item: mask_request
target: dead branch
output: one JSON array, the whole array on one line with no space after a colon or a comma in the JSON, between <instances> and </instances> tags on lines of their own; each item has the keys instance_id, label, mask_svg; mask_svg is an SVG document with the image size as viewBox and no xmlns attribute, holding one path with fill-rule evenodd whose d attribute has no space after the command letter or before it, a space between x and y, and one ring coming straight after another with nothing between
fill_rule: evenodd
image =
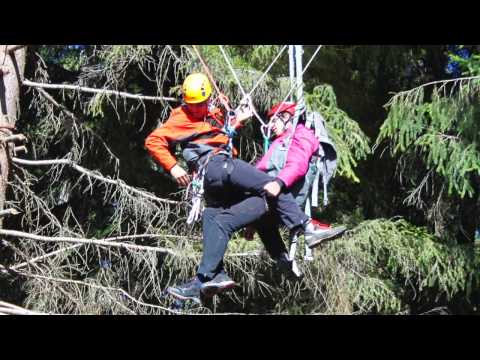
<instances>
[{"instance_id":1,"label":"dead branch","mask_svg":"<svg viewBox=\"0 0 480 360\"><path fill-rule=\"evenodd\" d=\"M77 244L60 249L54 251L31 259L22 263L13 266L8 268L8 269L4 266L0 265L0 271L4 273L8 273L8 270L12 271L16 271L27 266L38 262L67 251L76 249L84 245L83 241L82 243ZM110 241L114 240L118 241L124 239L147 238L189 238L199 240L202 238L193 236L169 235L142 234L144 235L137 235L123 236L108 238L103 239L103 241ZM256 257L262 256L262 251L251 251L253 252L225 254L225 258L229 258ZM179 254L174 254L173 251L170 254L170 255L179 257ZM181 256L185 257L184 255Z\"/></svg>"},{"instance_id":2,"label":"dead branch","mask_svg":"<svg viewBox=\"0 0 480 360\"><path fill-rule=\"evenodd\" d=\"M133 297L123 289L119 288L108 287L102 286L95 284L91 284L83 281L66 279L55 278L46 276L30 274L24 274L25 276L43 279L58 282L75 284L90 287L96 288L107 292L110 291L116 291L121 293L128 298L134 302L140 305L144 306L158 309L169 312L175 314L187 314L182 312L181 312L164 307L156 305L150 304L145 303Z\"/></svg>"},{"instance_id":3,"label":"dead branch","mask_svg":"<svg viewBox=\"0 0 480 360\"><path fill-rule=\"evenodd\" d=\"M47 315L47 314L29 310L17 306L6 302L0 301L0 314L5 315Z\"/></svg>"},{"instance_id":4,"label":"dead branch","mask_svg":"<svg viewBox=\"0 0 480 360\"><path fill-rule=\"evenodd\" d=\"M50 237L33 234L14 230L0 229L0 235L10 236L11 237L22 238L40 241L51 242L63 242L81 244L88 244L104 246L116 247L135 250L144 250L165 253L175 256L183 256L178 253L170 249L158 247L146 246L126 243L118 242L120 240L150 237L161 237L161 235L136 235L124 236L101 239L90 239L66 237Z\"/></svg>"},{"instance_id":5,"label":"dead branch","mask_svg":"<svg viewBox=\"0 0 480 360\"><path fill-rule=\"evenodd\" d=\"M253 252L238 253L226 254L225 257L258 257L262 255L262 251L251 251Z\"/></svg>"},{"instance_id":6,"label":"dead branch","mask_svg":"<svg viewBox=\"0 0 480 360\"><path fill-rule=\"evenodd\" d=\"M9 54L13 54L16 51L25 47L27 46L25 45L10 45L9 47L8 45L7 51Z\"/></svg>"},{"instance_id":7,"label":"dead branch","mask_svg":"<svg viewBox=\"0 0 480 360\"><path fill-rule=\"evenodd\" d=\"M10 215L17 215L21 213L18 210L11 208L10 209L0 210L0 217L2 217Z\"/></svg>"},{"instance_id":8,"label":"dead branch","mask_svg":"<svg viewBox=\"0 0 480 360\"><path fill-rule=\"evenodd\" d=\"M27 147L23 145L24 146L20 146L14 147L14 154L16 155L20 153L24 153L27 154L28 152Z\"/></svg>"},{"instance_id":9,"label":"dead branch","mask_svg":"<svg viewBox=\"0 0 480 360\"><path fill-rule=\"evenodd\" d=\"M27 139L25 135L21 134L14 134L16 135L11 135L3 138L1 139L0 140L5 143L9 142L20 141L18 142L23 142L27 141Z\"/></svg>"},{"instance_id":10,"label":"dead branch","mask_svg":"<svg viewBox=\"0 0 480 360\"><path fill-rule=\"evenodd\" d=\"M9 268L11 270L17 270L40 261L67 251L77 249L85 244L76 244L76 245L65 247L43 255L30 259L27 261L16 265ZM164 235L146 234L141 235L135 235L119 237L107 238L103 240L110 241L111 239L118 240L124 239L145 238L156 238L154 237L163 238L189 238L197 240L201 240L200 237L191 236L173 235ZM2 268L6 271L6 268L0 265L0 271ZM235 256L238 254L226 255L229 256ZM247 254L239 254L242 256L247 256Z\"/></svg>"},{"instance_id":11,"label":"dead branch","mask_svg":"<svg viewBox=\"0 0 480 360\"><path fill-rule=\"evenodd\" d=\"M166 97L146 96L138 94L133 94L125 92L103 89L97 89L74 85L60 84L48 84L35 82L28 80L24 80L22 83L23 85L37 88L41 88L62 90L71 90L90 93L110 95L114 95L120 97L129 98L137 100L144 101L143 100L156 102L160 101L179 102L179 100L175 98L170 97Z\"/></svg>"},{"instance_id":12,"label":"dead branch","mask_svg":"<svg viewBox=\"0 0 480 360\"><path fill-rule=\"evenodd\" d=\"M27 160L14 157L12 159L13 162L21 165L36 166L44 166L57 165L62 164L67 165L80 172L88 176L107 183L115 185L137 194L154 201L162 203L175 204L179 204L178 201L163 199L156 197L145 191L139 190L134 187L127 185L123 181L119 179L115 180L105 177L83 167L77 164L73 161L68 159L42 160Z\"/></svg>"},{"instance_id":13,"label":"dead branch","mask_svg":"<svg viewBox=\"0 0 480 360\"><path fill-rule=\"evenodd\" d=\"M70 246L53 251L44 255L39 256L28 260L28 261L18 264L9 268L9 270L17 270L27 266L31 264L33 264L50 257L57 255L66 251L75 249L80 247L84 245L82 244L75 244L77 245ZM1 265L0 268L1 270Z\"/></svg>"},{"instance_id":14,"label":"dead branch","mask_svg":"<svg viewBox=\"0 0 480 360\"><path fill-rule=\"evenodd\" d=\"M75 114L70 111L67 107L62 104L58 102L47 92L44 89L40 88L36 88L36 89L40 94L41 95L55 106L62 110L73 122L73 124L82 124L79 119L75 116ZM98 141L102 143L102 144L110 155L110 156L116 160L118 166L119 159L112 153L110 149L103 140L103 139L94 132L92 130L88 130Z\"/></svg>"}]
</instances>

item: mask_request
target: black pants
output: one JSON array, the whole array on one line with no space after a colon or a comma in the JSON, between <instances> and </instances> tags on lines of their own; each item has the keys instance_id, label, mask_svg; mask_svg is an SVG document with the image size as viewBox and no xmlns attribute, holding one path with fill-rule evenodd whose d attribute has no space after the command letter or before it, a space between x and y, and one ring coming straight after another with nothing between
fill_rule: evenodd
<instances>
[{"instance_id":1,"label":"black pants","mask_svg":"<svg viewBox=\"0 0 480 360\"><path fill-rule=\"evenodd\" d=\"M279 229L281 222L277 214L273 212L269 212L264 214L261 218L254 223L252 225L256 230L270 257L274 259L279 257L283 253L287 253L287 248L286 250L285 244L281 236Z\"/></svg>"},{"instance_id":2,"label":"black pants","mask_svg":"<svg viewBox=\"0 0 480 360\"><path fill-rule=\"evenodd\" d=\"M211 158L207 166L204 183L206 207L203 214L203 255L197 273L200 277L211 278L223 270L223 258L227 248L227 244L234 232L260 219L268 211L266 191L262 188L274 179L243 160L229 158L224 155L218 155ZM309 219L301 210L290 193L282 192L277 198L268 200L268 204L278 215L281 221L290 229L301 226Z\"/></svg>"}]
</instances>

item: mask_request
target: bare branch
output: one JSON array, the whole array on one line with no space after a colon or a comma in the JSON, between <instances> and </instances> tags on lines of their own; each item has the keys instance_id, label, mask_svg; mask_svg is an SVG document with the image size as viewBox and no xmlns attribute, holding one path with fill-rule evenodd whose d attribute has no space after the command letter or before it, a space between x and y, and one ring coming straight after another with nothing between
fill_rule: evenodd
<instances>
[{"instance_id":1,"label":"bare branch","mask_svg":"<svg viewBox=\"0 0 480 360\"><path fill-rule=\"evenodd\" d=\"M122 240L140 238L161 238L162 235L151 234L122 236L102 239L89 239L66 237L48 237L14 230L0 229L0 235L10 236L11 237L22 238L40 241L53 242L62 242L82 244L89 244L122 248L136 250L144 250L165 253L175 256L187 257L170 249L157 247L139 245L126 243L117 242L115 241Z\"/></svg>"},{"instance_id":2,"label":"bare branch","mask_svg":"<svg viewBox=\"0 0 480 360\"><path fill-rule=\"evenodd\" d=\"M28 261L18 264L9 268L9 270L14 270L14 271L35 263L53 256L57 255L66 251L75 249L80 247L84 245L82 244L75 244L77 245L70 246L63 248L57 250L28 260ZM1 271L1 266L0 269Z\"/></svg>"},{"instance_id":3,"label":"bare branch","mask_svg":"<svg viewBox=\"0 0 480 360\"><path fill-rule=\"evenodd\" d=\"M24 80L22 84L30 87L62 90L71 90L97 94L114 95L120 97L133 99L143 101L143 100L156 102L163 101L175 102L179 102L179 100L175 98L169 97L165 97L147 96L112 90L91 88L74 85L58 84L48 84L35 82L28 80Z\"/></svg>"},{"instance_id":4,"label":"bare branch","mask_svg":"<svg viewBox=\"0 0 480 360\"><path fill-rule=\"evenodd\" d=\"M48 314L33 311L26 309L23 308L3 301L0 301L0 314L17 315L46 315Z\"/></svg>"},{"instance_id":5,"label":"bare branch","mask_svg":"<svg viewBox=\"0 0 480 360\"><path fill-rule=\"evenodd\" d=\"M43 89L41 88L37 88L36 90L45 98L57 107L64 111L73 121L77 121L78 120L76 116L62 104L58 103L50 94Z\"/></svg>"},{"instance_id":6,"label":"bare branch","mask_svg":"<svg viewBox=\"0 0 480 360\"><path fill-rule=\"evenodd\" d=\"M9 54L13 54L16 51L25 47L27 46L25 45L10 45L9 47L8 45L7 51Z\"/></svg>"},{"instance_id":7,"label":"bare branch","mask_svg":"<svg viewBox=\"0 0 480 360\"><path fill-rule=\"evenodd\" d=\"M41 88L35 88L43 97L49 101L55 106L61 109L73 122L73 124L78 123L82 126L80 120L65 106L56 101L48 92ZM119 159L116 157L107 145L102 138L93 131L87 128L87 129L104 147L113 159L115 159L118 167Z\"/></svg>"},{"instance_id":8,"label":"bare branch","mask_svg":"<svg viewBox=\"0 0 480 360\"><path fill-rule=\"evenodd\" d=\"M18 210L11 208L10 209L0 210L0 217L2 217L10 215L17 215L21 213Z\"/></svg>"},{"instance_id":9,"label":"bare branch","mask_svg":"<svg viewBox=\"0 0 480 360\"><path fill-rule=\"evenodd\" d=\"M95 284L92 284L82 281L66 279L54 278L40 275L28 274L23 274L26 276L48 280L58 282L75 284L90 287L96 288L105 291L116 291L121 293L128 298L134 302L140 305L144 306L158 309L169 312L175 314L187 314L182 312L177 311L164 307L156 305L150 304L145 303L133 297L124 290L120 288L106 287Z\"/></svg>"},{"instance_id":10,"label":"bare branch","mask_svg":"<svg viewBox=\"0 0 480 360\"><path fill-rule=\"evenodd\" d=\"M17 141L24 142L27 140L26 136L22 134L14 134L16 135L11 135L0 139L0 141L4 142L4 143Z\"/></svg>"},{"instance_id":11,"label":"bare branch","mask_svg":"<svg viewBox=\"0 0 480 360\"><path fill-rule=\"evenodd\" d=\"M258 257L262 255L262 251L251 251L253 252L238 253L226 254L225 257Z\"/></svg>"},{"instance_id":12,"label":"bare branch","mask_svg":"<svg viewBox=\"0 0 480 360\"><path fill-rule=\"evenodd\" d=\"M27 154L28 152L27 147L23 145L23 146L14 147L14 154L16 155L20 153L25 153Z\"/></svg>"},{"instance_id":13,"label":"bare branch","mask_svg":"<svg viewBox=\"0 0 480 360\"><path fill-rule=\"evenodd\" d=\"M11 160L15 163L23 165L34 166L44 166L57 165L62 164L67 165L80 172L98 180L111 184L116 185L127 190L137 194L154 201L160 202L161 203L176 204L180 203L178 201L163 199L157 197L145 191L139 190L134 187L127 185L123 181L119 179L115 180L107 178L92 171L77 165L74 161L67 159L43 160L27 160L14 157Z\"/></svg>"}]
</instances>

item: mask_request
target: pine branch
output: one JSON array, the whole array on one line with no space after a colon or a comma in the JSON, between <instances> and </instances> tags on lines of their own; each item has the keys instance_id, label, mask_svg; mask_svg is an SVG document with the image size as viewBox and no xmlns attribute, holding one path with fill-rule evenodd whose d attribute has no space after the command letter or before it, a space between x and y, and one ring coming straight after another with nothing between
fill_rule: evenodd
<instances>
[{"instance_id":1,"label":"pine branch","mask_svg":"<svg viewBox=\"0 0 480 360\"><path fill-rule=\"evenodd\" d=\"M17 270L46 259L65 252L76 249L84 245L83 243L82 243L71 246L65 247L37 257L28 260L24 262L13 266L8 268L10 270ZM107 238L103 239L106 241L126 239L145 238L156 238L154 237L163 238L186 238L198 240L202 238L193 236L171 235L141 234L139 235L134 235L118 237ZM232 254L238 256L250 256L246 253L244 254ZM8 270L0 265L0 270L4 269L5 271Z\"/></svg>"},{"instance_id":2,"label":"pine branch","mask_svg":"<svg viewBox=\"0 0 480 360\"><path fill-rule=\"evenodd\" d=\"M164 307L156 305L145 303L135 298L128 293L124 290L120 288L107 287L95 284L91 284L83 281L76 280L55 278L46 276L31 274L22 274L29 277L42 279L50 281L59 282L63 283L74 284L90 287L102 290L106 292L113 291L120 292L129 299L138 304L142 306L154 308L174 314L188 314L178 311L174 310Z\"/></svg>"},{"instance_id":3,"label":"pine branch","mask_svg":"<svg viewBox=\"0 0 480 360\"><path fill-rule=\"evenodd\" d=\"M175 98L169 97L145 96L140 94L133 94L119 91L103 89L98 89L80 86L76 85L58 84L50 84L34 82L26 79L22 83L23 85L36 88L54 89L61 90L70 90L89 93L101 94L108 95L112 95L120 97L133 99L143 101L150 101L157 102L162 101L175 102L179 102L179 100Z\"/></svg>"},{"instance_id":4,"label":"pine branch","mask_svg":"<svg viewBox=\"0 0 480 360\"><path fill-rule=\"evenodd\" d=\"M39 166L62 165L62 164L67 165L81 173L85 174L90 177L94 178L100 181L115 185L139 195L154 201L162 203L173 204L179 204L179 202L177 201L159 198L145 191L139 190L134 187L127 185L123 181L119 179L115 180L105 177L83 167L77 164L73 161L68 159L42 160L28 160L12 157L13 162L21 165L34 166Z\"/></svg>"},{"instance_id":5,"label":"pine branch","mask_svg":"<svg viewBox=\"0 0 480 360\"><path fill-rule=\"evenodd\" d=\"M388 107L395 103L395 100L401 97L406 97L424 88L429 86L441 84L440 89L444 87L448 84L450 83L467 82L473 80L480 79L480 76L473 76L471 77L457 78L453 79L441 80L431 82L423 84L415 88L408 90L402 91L398 93L395 94L385 106L386 107Z\"/></svg>"},{"instance_id":6,"label":"pine branch","mask_svg":"<svg viewBox=\"0 0 480 360\"><path fill-rule=\"evenodd\" d=\"M0 229L0 235L46 242L63 242L81 244L88 244L122 248L134 250L143 250L164 253L174 256L183 256L178 253L170 249L158 247L146 246L126 243L118 242L120 240L143 238L160 238L163 236L153 234L137 235L123 236L100 239L90 239L66 237L50 237L33 234L14 230ZM184 254L183 257L187 257Z\"/></svg>"},{"instance_id":7,"label":"pine branch","mask_svg":"<svg viewBox=\"0 0 480 360\"><path fill-rule=\"evenodd\" d=\"M67 107L62 104L58 102L47 92L41 88L35 88L45 99L49 101L55 106L62 110L72 121L72 125L78 124L82 125L81 121L76 117L74 113L70 111ZM113 153L102 138L96 133L92 130L87 128L87 129L104 147L113 159L115 160L118 167L119 160Z\"/></svg>"}]
</instances>

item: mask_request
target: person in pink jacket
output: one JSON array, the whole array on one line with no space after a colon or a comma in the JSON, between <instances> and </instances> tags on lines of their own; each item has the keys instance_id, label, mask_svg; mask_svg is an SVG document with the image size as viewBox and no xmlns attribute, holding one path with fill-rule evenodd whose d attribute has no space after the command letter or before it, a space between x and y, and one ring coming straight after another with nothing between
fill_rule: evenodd
<instances>
[{"instance_id":1,"label":"person in pink jacket","mask_svg":"<svg viewBox=\"0 0 480 360\"><path fill-rule=\"evenodd\" d=\"M291 192L300 207L304 207L308 195L304 187L306 177L312 157L317 154L321 145L312 130L306 128L302 121L298 122L297 127L293 129L293 120L295 113L296 103L285 102L275 105L268 113L269 123L275 139L266 153L256 165L258 169L276 177L280 187L279 191ZM258 233L267 251L272 258L276 260L281 270L290 269L290 261L278 228L280 223L276 214L269 212L252 226ZM316 227L324 230L324 236L321 240L331 239L345 232L345 227L332 228L327 224L316 222ZM290 146L287 145L291 138ZM253 235L250 228L250 235Z\"/></svg>"},{"instance_id":2,"label":"person in pink jacket","mask_svg":"<svg viewBox=\"0 0 480 360\"><path fill-rule=\"evenodd\" d=\"M270 119L271 128L275 136L275 138L266 154L261 159L256 166L259 170L269 173L272 170L278 170L273 162L272 156L275 157L277 152L288 152L288 156L285 164L276 175L276 178L281 180L284 186L289 189L300 180L304 178L308 170L310 161L313 155L318 152L320 145L312 130L306 128L304 124L299 122L293 135L289 149L287 144L290 137L294 130L292 121L295 113L295 103L280 103L272 108L268 114ZM278 113L273 119L272 117L277 111Z\"/></svg>"}]
</instances>

